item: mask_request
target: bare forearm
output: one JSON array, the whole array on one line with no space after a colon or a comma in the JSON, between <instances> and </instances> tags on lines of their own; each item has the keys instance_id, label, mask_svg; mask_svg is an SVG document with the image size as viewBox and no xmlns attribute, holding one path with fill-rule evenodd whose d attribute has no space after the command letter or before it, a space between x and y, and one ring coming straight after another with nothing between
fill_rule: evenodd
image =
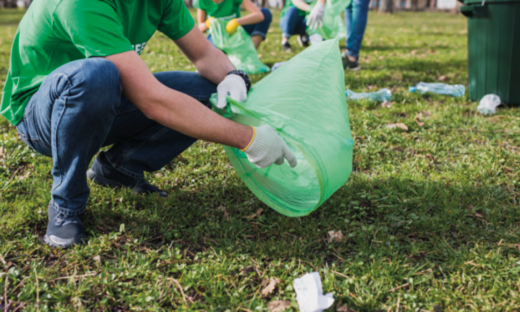
<instances>
[{"instance_id":1,"label":"bare forearm","mask_svg":"<svg viewBox=\"0 0 520 312\"><path fill-rule=\"evenodd\" d=\"M237 19L237 22L241 25L247 25L259 23L263 21L264 19L264 17L262 13L260 12L255 12L257 13L250 14L248 15Z\"/></svg>"},{"instance_id":2,"label":"bare forearm","mask_svg":"<svg viewBox=\"0 0 520 312\"><path fill-rule=\"evenodd\" d=\"M166 88L155 95L152 101L154 107L150 117L162 125L180 132L194 138L226 145L238 148L245 148L249 143L253 134L251 128L237 123L220 116L191 97L185 94Z\"/></svg>"},{"instance_id":3,"label":"bare forearm","mask_svg":"<svg viewBox=\"0 0 520 312\"><path fill-rule=\"evenodd\" d=\"M196 61L194 63L200 75L209 80L217 84L221 82L229 72L235 70L235 68L224 53L215 47L211 45L208 49L203 56Z\"/></svg>"},{"instance_id":4,"label":"bare forearm","mask_svg":"<svg viewBox=\"0 0 520 312\"><path fill-rule=\"evenodd\" d=\"M299 9L305 11L309 11L310 6L302 0L292 0L294 5Z\"/></svg>"}]
</instances>

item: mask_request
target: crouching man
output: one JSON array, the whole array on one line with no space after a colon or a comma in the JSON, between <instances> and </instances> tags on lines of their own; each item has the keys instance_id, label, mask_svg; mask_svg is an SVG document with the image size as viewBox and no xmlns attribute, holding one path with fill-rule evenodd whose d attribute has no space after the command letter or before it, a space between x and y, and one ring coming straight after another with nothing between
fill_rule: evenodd
<instances>
[{"instance_id":1,"label":"crouching man","mask_svg":"<svg viewBox=\"0 0 520 312\"><path fill-rule=\"evenodd\" d=\"M53 159L51 200L48 209L48 226L44 241L51 246L65 248L85 242L86 236L80 216L84 212L90 192L87 183L87 176L95 183L110 187L127 187L138 193L168 196L165 192L150 184L144 178L143 172L152 172L160 169L199 139L210 141L242 149L251 161L260 167L283 163L285 157L291 166L296 166L295 157L274 129L268 126L254 127L242 125L226 119L208 109L210 95L217 91L219 96L219 107L225 107L227 94L237 101L245 101L250 84L248 76L236 70L223 53L206 40L195 24L182 0L129 1L125 0L35 0L21 21L13 43L10 65L0 108L3 116L16 126L21 137L31 148ZM198 72L165 72L152 74L139 55L156 30L170 37L196 67ZM110 145L110 150L99 154L89 170L88 165L101 147Z\"/></svg>"}]
</instances>

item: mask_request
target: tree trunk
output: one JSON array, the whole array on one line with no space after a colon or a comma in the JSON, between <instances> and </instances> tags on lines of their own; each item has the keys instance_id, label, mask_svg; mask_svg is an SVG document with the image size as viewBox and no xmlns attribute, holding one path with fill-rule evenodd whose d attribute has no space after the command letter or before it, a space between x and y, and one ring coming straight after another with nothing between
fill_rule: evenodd
<instances>
[{"instance_id":1,"label":"tree trunk","mask_svg":"<svg viewBox=\"0 0 520 312\"><path fill-rule=\"evenodd\" d=\"M382 13L393 13L393 0L380 0L379 12Z\"/></svg>"}]
</instances>

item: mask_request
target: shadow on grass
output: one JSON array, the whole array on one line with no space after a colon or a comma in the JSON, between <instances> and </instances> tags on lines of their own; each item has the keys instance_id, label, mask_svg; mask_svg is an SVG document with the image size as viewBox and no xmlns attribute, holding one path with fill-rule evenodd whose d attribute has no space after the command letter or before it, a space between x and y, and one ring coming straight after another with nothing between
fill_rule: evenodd
<instances>
[{"instance_id":1,"label":"shadow on grass","mask_svg":"<svg viewBox=\"0 0 520 312\"><path fill-rule=\"evenodd\" d=\"M520 213L515 206L514 196L507 188L500 186L452 186L443 182L432 182L397 179L364 181L356 178L336 193L319 209L308 216L300 218L289 218L279 214L251 197L243 185L227 187L223 197L215 196L221 189L174 193L175 198L162 201L149 197L135 198L135 211L114 209L90 210L85 214L86 224L94 237L118 231L121 223L125 224L129 239L142 238L144 247L157 250L178 243L188 255L212 250L226 254L245 254L264 261L297 259L311 263L338 263L359 257L360 253L389 257L395 254L396 249L414 259L444 262L448 258L457 258L460 250L467 250L473 244L495 244L500 240L513 243L514 237L507 235L507 229L520 221ZM327 231L341 231L347 237L343 243L329 243ZM259 207L263 209L261 216L248 219ZM247 195L251 205L244 205L243 195ZM494 207L493 202L503 202L500 208ZM223 211L219 211L218 207L225 207L229 220ZM517 251L513 251L516 257L520 255ZM446 251L448 243L450 250Z\"/></svg>"}]
</instances>

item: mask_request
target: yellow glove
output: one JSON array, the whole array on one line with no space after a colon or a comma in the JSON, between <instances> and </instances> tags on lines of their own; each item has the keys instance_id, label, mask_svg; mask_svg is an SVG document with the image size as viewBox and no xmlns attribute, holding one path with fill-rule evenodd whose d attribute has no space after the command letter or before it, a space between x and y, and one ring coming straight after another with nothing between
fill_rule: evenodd
<instances>
[{"instance_id":1,"label":"yellow glove","mask_svg":"<svg viewBox=\"0 0 520 312\"><path fill-rule=\"evenodd\" d=\"M237 19L233 19L229 21L226 26L226 31L229 35L233 35L237 30L237 28L241 25L235 20Z\"/></svg>"},{"instance_id":2,"label":"yellow glove","mask_svg":"<svg viewBox=\"0 0 520 312\"><path fill-rule=\"evenodd\" d=\"M216 18L213 17L211 17L205 21L206 26L209 30L211 26L211 22Z\"/></svg>"}]
</instances>

